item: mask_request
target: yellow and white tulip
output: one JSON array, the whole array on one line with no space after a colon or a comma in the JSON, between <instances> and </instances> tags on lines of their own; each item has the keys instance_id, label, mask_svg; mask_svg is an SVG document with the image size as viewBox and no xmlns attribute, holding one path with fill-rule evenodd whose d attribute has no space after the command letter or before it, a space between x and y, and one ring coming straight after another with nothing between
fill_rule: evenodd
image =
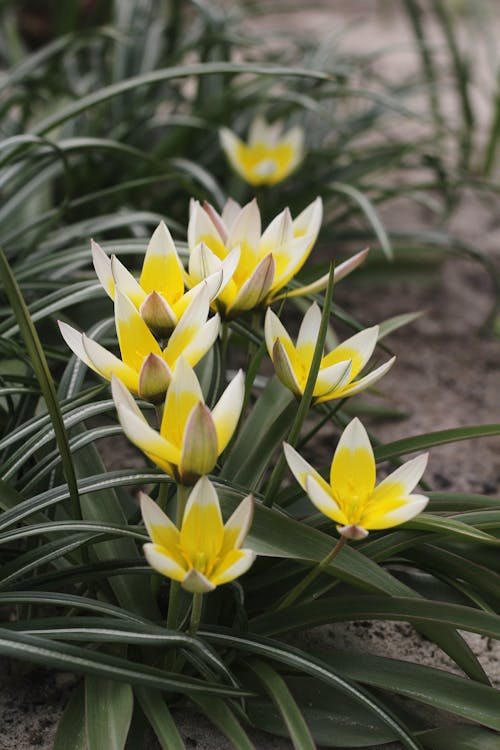
<instances>
[{"instance_id":1,"label":"yellow and white tulip","mask_svg":"<svg viewBox=\"0 0 500 750\"><path fill-rule=\"evenodd\" d=\"M243 207L229 199L220 215L211 205L192 201L188 229L189 264L188 269L188 285L192 287L230 263L236 266L231 278L219 292L214 305L222 316L229 319L258 306L270 304L277 294L299 271L307 259L317 238L321 224L323 211L321 198L317 198L293 220L288 207L275 217L262 233L260 212L255 199Z\"/></svg>"},{"instance_id":2,"label":"yellow and white tulip","mask_svg":"<svg viewBox=\"0 0 500 750\"><path fill-rule=\"evenodd\" d=\"M223 524L217 493L207 477L203 476L198 481L190 493L180 530L179 530L151 498L142 493L140 497L142 516L152 542L144 545L144 552L149 565L159 573L180 583L185 590L199 594L208 592L244 574L255 560L255 551L241 548L252 522L254 503L252 495L245 497L225 524Z\"/></svg>"},{"instance_id":3,"label":"yellow and white tulip","mask_svg":"<svg viewBox=\"0 0 500 750\"><path fill-rule=\"evenodd\" d=\"M90 241L94 267L101 284L110 297L114 300L116 286L129 298L151 330L161 338L167 338L175 327L193 299L200 290L200 283L185 293L184 270L171 235L165 224L161 222L154 232L149 242L138 282L114 254L110 258L96 242ZM217 269L216 273L205 277L210 300L217 296L231 278L235 259L231 258Z\"/></svg>"},{"instance_id":4,"label":"yellow and white tulip","mask_svg":"<svg viewBox=\"0 0 500 750\"><path fill-rule=\"evenodd\" d=\"M302 128L295 127L282 134L283 123L279 122L270 125L261 117L256 117L249 129L247 144L243 141L232 131L227 128L220 129L220 142L229 162L237 174L252 186L274 185L282 181L292 173L303 159L304 151L304 132Z\"/></svg>"},{"instance_id":5,"label":"yellow and white tulip","mask_svg":"<svg viewBox=\"0 0 500 750\"><path fill-rule=\"evenodd\" d=\"M244 376L241 370L227 387L215 407L211 410L205 405L200 385L195 373L184 358L180 356L175 369L167 393L159 432L153 429L148 423L124 384L117 378L112 378L112 392L121 425L129 440L170 476L182 484L191 485L201 476L212 471L219 455L223 452L230 440L238 423L244 400Z\"/></svg>"},{"instance_id":6,"label":"yellow and white tulip","mask_svg":"<svg viewBox=\"0 0 500 750\"><path fill-rule=\"evenodd\" d=\"M120 286L114 288L115 308L115 323L121 355L121 360L95 341L60 320L59 325L63 337L74 354L105 379L110 380L114 374L133 392L146 400L156 403L163 400L180 356L193 366L198 363L215 342L220 328L220 320L218 315L209 319L209 295L206 286L200 287L163 349L127 295L123 293Z\"/></svg>"},{"instance_id":7,"label":"yellow and white tulip","mask_svg":"<svg viewBox=\"0 0 500 750\"><path fill-rule=\"evenodd\" d=\"M373 326L359 332L337 346L322 358L318 375L313 392L313 404L353 395L365 389L376 382L388 371L395 361L395 356L365 376L358 378L373 352L378 338L379 326ZM310 370L321 323L321 313L317 304L313 303L304 316L295 345L278 317L271 309L267 310L264 327L267 350L273 362L276 374L283 384L299 398L303 394Z\"/></svg>"},{"instance_id":8,"label":"yellow and white tulip","mask_svg":"<svg viewBox=\"0 0 500 750\"><path fill-rule=\"evenodd\" d=\"M355 418L347 426L340 439L331 464L329 483L288 444L284 446L285 456L292 473L318 510L336 523L340 534L350 539L358 539L366 537L369 531L390 528L410 520L423 511L429 499L421 494L412 494L426 469L428 454L420 455L399 467L376 486L376 467L372 447L365 429L359 419Z\"/></svg>"}]
</instances>

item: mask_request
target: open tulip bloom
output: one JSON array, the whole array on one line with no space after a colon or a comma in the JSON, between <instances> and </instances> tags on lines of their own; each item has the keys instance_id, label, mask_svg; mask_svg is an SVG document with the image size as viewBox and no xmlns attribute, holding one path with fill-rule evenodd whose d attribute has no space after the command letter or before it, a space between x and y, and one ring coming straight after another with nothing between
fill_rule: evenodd
<instances>
[{"instance_id":1,"label":"open tulip bloom","mask_svg":"<svg viewBox=\"0 0 500 750\"><path fill-rule=\"evenodd\" d=\"M129 391L118 378L112 378L112 392L121 425L129 440L170 476L182 484L191 485L201 476L212 471L220 454L224 451L238 423L244 400L244 375L240 370L227 387L212 411L205 404L197 375L182 356L176 366L165 400L159 433L153 429L142 414Z\"/></svg>"},{"instance_id":2,"label":"open tulip bloom","mask_svg":"<svg viewBox=\"0 0 500 750\"><path fill-rule=\"evenodd\" d=\"M411 493L420 480L426 468L428 455L423 454L402 465L376 486L376 467L373 451L366 431L359 419L355 418L347 426L340 439L331 464L329 483L288 444L284 445L285 456L289 466L295 477L319 511L334 521L340 534L351 539L365 538L369 531L391 528L415 517L427 506L428 497Z\"/></svg>"},{"instance_id":3,"label":"open tulip bloom","mask_svg":"<svg viewBox=\"0 0 500 750\"><path fill-rule=\"evenodd\" d=\"M378 338L379 326L373 326L359 332L340 344L322 358L318 375L313 392L313 404L353 395L365 389L379 380L390 368L395 360L395 356L365 376L358 378L373 352ZM313 303L304 316L295 346L277 315L269 308L266 313L265 324L265 339L268 352L273 362L276 374L283 384L299 398L303 394L310 370L321 323L321 313L317 304Z\"/></svg>"},{"instance_id":4,"label":"open tulip bloom","mask_svg":"<svg viewBox=\"0 0 500 750\"><path fill-rule=\"evenodd\" d=\"M217 493L207 477L203 476L198 481L190 493L180 530L178 529L152 499L142 493L140 497L142 514L145 525L152 542L144 545L144 553L150 566L161 574L181 583L183 588L193 593L205 593L244 574L256 559L253 550L241 548L252 522L254 502L251 495L244 498L227 522L223 524Z\"/></svg>"},{"instance_id":5,"label":"open tulip bloom","mask_svg":"<svg viewBox=\"0 0 500 750\"><path fill-rule=\"evenodd\" d=\"M220 215L211 205L192 201L188 229L189 262L188 271L188 284L193 287L206 277L215 273L229 260L237 259L236 267L231 278L217 296L214 305L224 318L231 318L263 304L270 304L277 294L299 271L308 257L319 233L323 211L321 198L317 198L293 220L288 207L274 218L267 228L262 233L260 212L255 199L243 207L229 199Z\"/></svg>"},{"instance_id":6,"label":"open tulip bloom","mask_svg":"<svg viewBox=\"0 0 500 750\"><path fill-rule=\"evenodd\" d=\"M151 330L162 339L168 337L200 289L200 283L185 293L184 270L168 228L162 221L154 232L148 245L138 282L114 254L110 258L96 242L91 242L92 257L96 273L103 287L111 298L115 300L115 290L117 286L129 298ZM217 268L216 273L205 277L210 300L217 296L230 279L234 268L233 257Z\"/></svg>"},{"instance_id":7,"label":"open tulip bloom","mask_svg":"<svg viewBox=\"0 0 500 750\"><path fill-rule=\"evenodd\" d=\"M147 400L155 403L163 400L180 355L192 366L198 363L215 342L220 328L220 320L218 315L207 320L209 312L209 292L202 284L163 349L158 343L134 305L117 285L114 291L115 303L115 323L121 355L121 360L95 341L63 322L59 322L60 330L67 344L74 353L93 370L108 380L114 375L120 378L129 390Z\"/></svg>"},{"instance_id":8,"label":"open tulip bloom","mask_svg":"<svg viewBox=\"0 0 500 750\"><path fill-rule=\"evenodd\" d=\"M254 186L273 185L283 180L291 174L302 160L304 151L304 133L301 127L294 127L282 135L282 123L278 122L270 125L261 117L256 117L249 129L248 143L243 142L235 133L227 128L222 128L220 132L220 142L228 160L233 168L245 181Z\"/></svg>"}]
</instances>

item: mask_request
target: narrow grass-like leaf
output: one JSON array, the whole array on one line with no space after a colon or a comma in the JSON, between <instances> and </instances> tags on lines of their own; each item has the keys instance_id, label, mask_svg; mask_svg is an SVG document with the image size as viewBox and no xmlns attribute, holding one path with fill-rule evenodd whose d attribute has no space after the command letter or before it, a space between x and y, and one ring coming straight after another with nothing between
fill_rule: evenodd
<instances>
[{"instance_id":1,"label":"narrow grass-like leaf","mask_svg":"<svg viewBox=\"0 0 500 750\"><path fill-rule=\"evenodd\" d=\"M437 431L402 439L391 443L375 447L374 452L377 461L389 460L409 453L459 441L500 435L500 424L486 424L481 425L455 428Z\"/></svg>"},{"instance_id":2,"label":"narrow grass-like leaf","mask_svg":"<svg viewBox=\"0 0 500 750\"><path fill-rule=\"evenodd\" d=\"M384 227L373 204L364 193L359 190L352 185L339 182L331 182L328 187L333 191L344 195L354 200L361 209L364 215L370 223L372 228L385 255L388 259L392 260L394 256L390 240Z\"/></svg>"},{"instance_id":3,"label":"narrow grass-like leaf","mask_svg":"<svg viewBox=\"0 0 500 750\"><path fill-rule=\"evenodd\" d=\"M164 698L160 692L149 688L136 686L134 692L146 717L151 725L162 750L187 750L181 737Z\"/></svg>"},{"instance_id":4,"label":"narrow grass-like leaf","mask_svg":"<svg viewBox=\"0 0 500 750\"><path fill-rule=\"evenodd\" d=\"M84 686L80 685L72 694L66 706L58 725L53 747L53 750L88 750L86 738L85 725L85 703Z\"/></svg>"},{"instance_id":5,"label":"narrow grass-like leaf","mask_svg":"<svg viewBox=\"0 0 500 750\"><path fill-rule=\"evenodd\" d=\"M263 687L280 712L287 728L295 750L316 750L316 746L306 723L297 704L284 679L268 664L262 660L249 660L244 665L257 675Z\"/></svg>"},{"instance_id":6,"label":"narrow grass-like leaf","mask_svg":"<svg viewBox=\"0 0 500 750\"><path fill-rule=\"evenodd\" d=\"M205 714L213 724L219 728L230 741L235 750L256 750L254 746L250 741L246 733L225 701L214 697L207 698L199 694L192 696L192 700Z\"/></svg>"},{"instance_id":7,"label":"narrow grass-like leaf","mask_svg":"<svg viewBox=\"0 0 500 750\"><path fill-rule=\"evenodd\" d=\"M72 506L72 513L75 519L80 517L80 509L78 489L70 448L52 377L37 333L25 304L24 300L4 254L0 250L0 273L8 299L15 315L43 396L50 416L58 446L60 450L63 468L68 485Z\"/></svg>"}]
</instances>

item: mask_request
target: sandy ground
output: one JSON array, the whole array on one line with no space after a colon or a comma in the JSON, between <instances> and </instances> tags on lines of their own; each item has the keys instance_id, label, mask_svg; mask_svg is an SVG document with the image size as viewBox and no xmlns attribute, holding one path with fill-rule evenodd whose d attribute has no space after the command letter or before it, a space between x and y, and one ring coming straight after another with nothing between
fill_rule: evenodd
<instances>
[{"instance_id":1,"label":"sandy ground","mask_svg":"<svg viewBox=\"0 0 500 750\"><path fill-rule=\"evenodd\" d=\"M477 263L452 259L441 266L432 281L380 282L360 276L356 282L339 285L337 300L366 324L373 324L396 314L423 309L427 314L408 328L391 335L386 341L398 356L397 364L384 380L379 402L407 411L410 415L406 421L395 420L377 424L376 432L384 441L449 427L499 421L498 365L500 349L498 340L482 338L477 334L492 301L489 277ZM55 727L72 685L71 677L37 671L28 675L8 675L3 663L0 694L0 750L49 750L52 746ZM420 638L407 624L364 623L332 626L314 630L304 638L306 644L331 648L354 649L368 653L383 654L449 669L449 661L437 648ZM500 452L498 439L484 439L441 447L432 451L426 477L434 490L467 491L496 495L500 486ZM498 258L500 228L490 207L485 207L467 197L453 227L457 233ZM367 44L389 39L400 45L410 36L400 18L390 15L391 3L385 5L385 15L374 14L372 3L356 2L356 6L368 22L363 25L358 42ZM202 750L230 750L231 746L203 717L180 711L175 715L187 747ZM500 645L496 642L470 635L470 643L493 680L500 685ZM288 750L292 743L258 732L248 732L258 750ZM299 17L314 33L324 25L325 12L312 10ZM345 20L345 7L340 3L328 14L333 26ZM326 459L332 454L327 432L319 449ZM152 738L147 744L147 750L159 748ZM425 226L426 217L423 213L415 218ZM403 55L410 56L408 48L403 44ZM386 217L389 227L395 214ZM284 23L281 13L277 22Z\"/></svg>"}]
</instances>

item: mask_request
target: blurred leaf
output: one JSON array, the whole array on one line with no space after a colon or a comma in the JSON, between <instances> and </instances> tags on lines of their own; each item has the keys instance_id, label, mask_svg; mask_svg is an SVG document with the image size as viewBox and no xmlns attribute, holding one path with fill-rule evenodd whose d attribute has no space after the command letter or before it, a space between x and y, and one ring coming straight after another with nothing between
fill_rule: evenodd
<instances>
[{"instance_id":1,"label":"blurred leaf","mask_svg":"<svg viewBox=\"0 0 500 750\"><path fill-rule=\"evenodd\" d=\"M111 681L107 679L93 675L87 675L85 679L85 711L87 750L123 750L127 737L131 721L133 709L133 692L129 684Z\"/></svg>"}]
</instances>

